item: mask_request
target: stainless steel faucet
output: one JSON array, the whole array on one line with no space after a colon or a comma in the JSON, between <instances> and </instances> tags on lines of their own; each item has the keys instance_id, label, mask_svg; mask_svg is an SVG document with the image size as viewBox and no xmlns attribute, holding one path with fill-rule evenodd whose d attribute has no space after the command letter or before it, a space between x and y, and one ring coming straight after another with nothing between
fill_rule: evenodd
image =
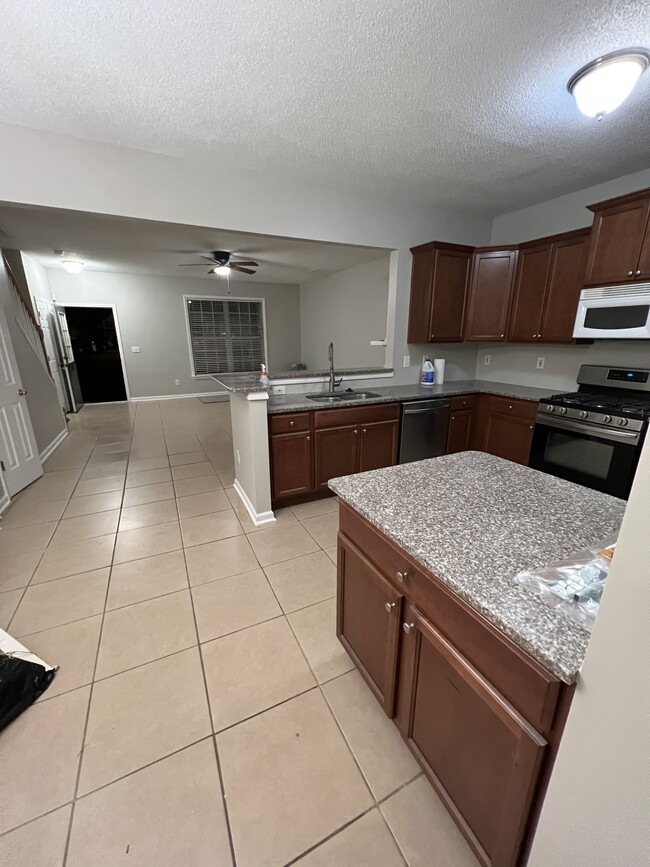
<instances>
[{"instance_id":1,"label":"stainless steel faucet","mask_svg":"<svg viewBox=\"0 0 650 867\"><path fill-rule=\"evenodd\" d=\"M336 381L334 367L334 347L333 342L330 342L328 349L329 367L329 384L328 391L331 395L335 393L335 389L343 380L342 378Z\"/></svg>"}]
</instances>

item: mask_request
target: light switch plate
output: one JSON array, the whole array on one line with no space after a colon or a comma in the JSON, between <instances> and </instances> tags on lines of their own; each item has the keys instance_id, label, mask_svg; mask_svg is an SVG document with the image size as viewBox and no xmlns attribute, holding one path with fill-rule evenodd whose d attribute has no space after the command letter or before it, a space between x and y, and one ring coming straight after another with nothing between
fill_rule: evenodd
<instances>
[{"instance_id":1,"label":"light switch plate","mask_svg":"<svg viewBox=\"0 0 650 867\"><path fill-rule=\"evenodd\" d=\"M405 355L403 358L403 367L406 368L410 367L411 362L410 357L409 355Z\"/></svg>"},{"instance_id":2,"label":"light switch plate","mask_svg":"<svg viewBox=\"0 0 650 867\"><path fill-rule=\"evenodd\" d=\"M175 380L175 385L178 386L180 385L180 380L178 379Z\"/></svg>"},{"instance_id":3,"label":"light switch plate","mask_svg":"<svg viewBox=\"0 0 650 867\"><path fill-rule=\"evenodd\" d=\"M141 351L141 350L140 346L132 346L131 348L131 352L134 353L140 353Z\"/></svg>"},{"instance_id":4,"label":"light switch plate","mask_svg":"<svg viewBox=\"0 0 650 867\"><path fill-rule=\"evenodd\" d=\"M491 362L491 355L489 354L485 354L484 357L484 364L485 366L489 366Z\"/></svg>"},{"instance_id":5,"label":"light switch plate","mask_svg":"<svg viewBox=\"0 0 650 867\"><path fill-rule=\"evenodd\" d=\"M540 370L544 369L545 363L545 357L538 357L537 360L536 367L539 371Z\"/></svg>"}]
</instances>

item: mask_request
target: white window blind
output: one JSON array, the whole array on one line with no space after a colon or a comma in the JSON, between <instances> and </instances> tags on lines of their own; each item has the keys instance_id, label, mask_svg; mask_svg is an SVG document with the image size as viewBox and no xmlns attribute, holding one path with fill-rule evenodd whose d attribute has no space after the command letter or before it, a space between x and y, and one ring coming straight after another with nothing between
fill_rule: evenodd
<instances>
[{"instance_id":1,"label":"white window blind","mask_svg":"<svg viewBox=\"0 0 650 867\"><path fill-rule=\"evenodd\" d=\"M263 302L258 300L242 300L203 298L186 298L186 305L191 353L195 375L235 372L257 371L265 360L265 343Z\"/></svg>"}]
</instances>

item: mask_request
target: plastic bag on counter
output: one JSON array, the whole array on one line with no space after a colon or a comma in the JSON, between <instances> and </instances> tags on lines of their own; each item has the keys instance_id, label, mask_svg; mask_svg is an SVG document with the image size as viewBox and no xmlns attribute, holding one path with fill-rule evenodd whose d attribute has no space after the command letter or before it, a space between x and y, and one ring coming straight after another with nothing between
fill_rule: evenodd
<instances>
[{"instance_id":1,"label":"plastic bag on counter","mask_svg":"<svg viewBox=\"0 0 650 867\"><path fill-rule=\"evenodd\" d=\"M56 669L44 662L4 631L0 629L0 731L17 717L45 691L55 676Z\"/></svg>"},{"instance_id":2,"label":"plastic bag on counter","mask_svg":"<svg viewBox=\"0 0 650 867\"><path fill-rule=\"evenodd\" d=\"M617 537L613 535L597 546L581 550L567 559L556 564L534 570L524 570L517 575L514 580L539 595L545 603L560 610L568 617L590 631L592 627L597 613L608 572L615 550Z\"/></svg>"}]
</instances>

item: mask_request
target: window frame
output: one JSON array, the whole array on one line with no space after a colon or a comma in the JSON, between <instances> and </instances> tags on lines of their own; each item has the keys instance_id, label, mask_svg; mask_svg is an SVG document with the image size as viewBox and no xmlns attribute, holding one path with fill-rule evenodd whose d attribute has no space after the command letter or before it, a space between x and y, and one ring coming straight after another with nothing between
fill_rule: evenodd
<instances>
[{"instance_id":1,"label":"window frame","mask_svg":"<svg viewBox=\"0 0 650 867\"><path fill-rule=\"evenodd\" d=\"M210 379L220 376L216 373L197 374L195 369L188 306L188 301L203 301L238 302L261 303L262 311L263 339L265 362L268 370L269 366L268 353L266 308L265 298L261 297L223 296L188 294L183 294L183 301L184 313L186 328L187 344L189 356L191 377L193 379Z\"/></svg>"}]
</instances>

